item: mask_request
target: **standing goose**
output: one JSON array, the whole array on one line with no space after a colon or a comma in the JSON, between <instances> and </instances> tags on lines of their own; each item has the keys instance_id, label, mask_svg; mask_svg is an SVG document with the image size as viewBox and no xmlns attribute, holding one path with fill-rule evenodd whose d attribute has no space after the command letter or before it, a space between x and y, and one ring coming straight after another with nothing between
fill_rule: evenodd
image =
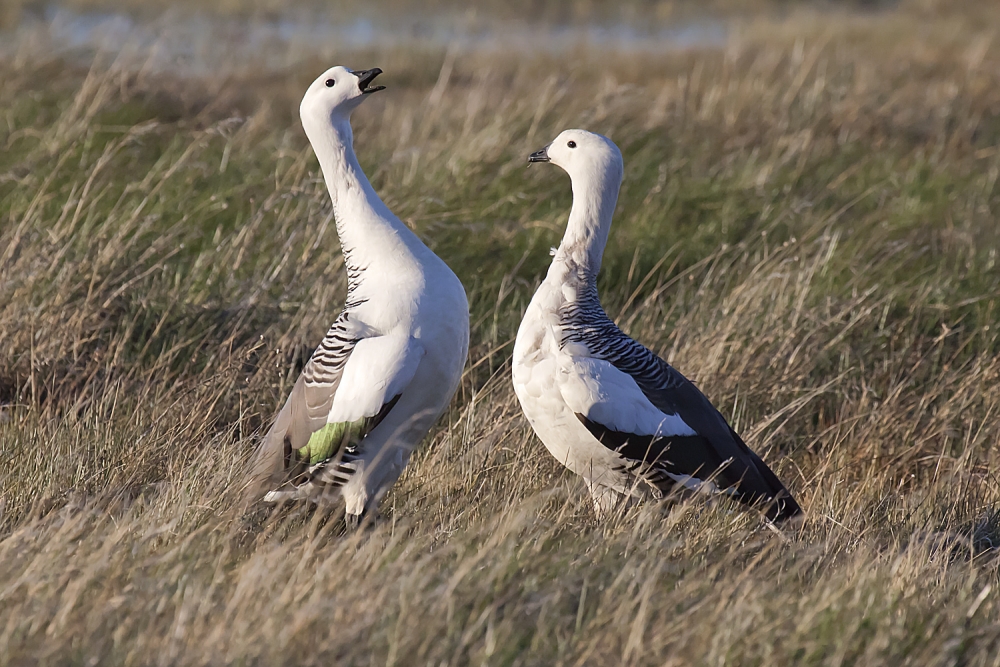
<instances>
[{"instance_id":1,"label":"standing goose","mask_svg":"<svg viewBox=\"0 0 1000 667\"><path fill-rule=\"evenodd\" d=\"M530 425L551 453L569 469L585 478L598 516L608 516L625 498L649 495L660 498L678 486L710 492L722 489L744 504L761 504L768 518L779 521L801 513L799 506L766 464L754 454L695 385L645 347L624 334L607 316L599 301L596 283L623 175L622 156L615 144L603 136L580 130L565 130L549 146L530 155L529 162L552 162L565 170L572 180L573 202L567 229L546 276L528 307L515 340L512 384Z\"/></svg>"},{"instance_id":2,"label":"standing goose","mask_svg":"<svg viewBox=\"0 0 1000 667\"><path fill-rule=\"evenodd\" d=\"M319 503L343 497L348 526L357 526L365 512L372 509L399 476L415 448L447 406L457 388L466 358L469 338L468 302L462 285L452 270L394 215L380 199L362 171L354 152L350 116L367 95L385 87L370 85L382 70L352 71L340 66L329 69L309 86L299 107L302 125L318 159L329 191L348 276L346 305L305 366L285 404L259 448L253 464L251 487L256 498L266 490L265 501L308 499Z\"/></svg>"}]
</instances>

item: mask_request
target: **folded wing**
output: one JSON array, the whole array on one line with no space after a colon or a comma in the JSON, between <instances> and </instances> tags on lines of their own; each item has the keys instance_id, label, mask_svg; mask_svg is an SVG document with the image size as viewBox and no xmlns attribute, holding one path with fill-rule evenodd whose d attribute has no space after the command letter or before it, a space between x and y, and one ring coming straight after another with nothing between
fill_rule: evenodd
<instances>
[{"instance_id":1,"label":"folded wing","mask_svg":"<svg viewBox=\"0 0 1000 667\"><path fill-rule=\"evenodd\" d=\"M787 518L800 512L798 505L770 469L744 443L710 402L690 381L638 343L631 341L635 346L631 360L617 363L609 360L565 355L560 367L559 390L567 404L596 439L626 460L628 469L666 493L677 483L696 487L707 480L747 504L768 502L767 515L773 519Z\"/></svg>"},{"instance_id":2,"label":"folded wing","mask_svg":"<svg viewBox=\"0 0 1000 667\"><path fill-rule=\"evenodd\" d=\"M316 492L318 486L339 486L345 483L354 471L353 461L361 455L366 437L387 416L414 375L424 352L421 343L412 337L375 335L342 316L333 326L306 366L255 456L250 488L251 498L256 499L269 489L277 489L266 494L265 499L297 498Z\"/></svg>"}]
</instances>

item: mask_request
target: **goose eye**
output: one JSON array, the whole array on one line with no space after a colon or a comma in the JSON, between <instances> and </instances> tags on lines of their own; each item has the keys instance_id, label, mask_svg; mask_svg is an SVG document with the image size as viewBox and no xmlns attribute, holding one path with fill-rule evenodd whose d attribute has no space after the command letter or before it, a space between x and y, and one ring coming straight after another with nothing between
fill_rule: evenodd
<instances>
[{"instance_id":1,"label":"goose eye","mask_svg":"<svg viewBox=\"0 0 1000 667\"><path fill-rule=\"evenodd\" d=\"M334 87L335 83L335 80L331 78L332 79L327 79L325 82L326 87L330 88Z\"/></svg>"},{"instance_id":2,"label":"goose eye","mask_svg":"<svg viewBox=\"0 0 1000 667\"><path fill-rule=\"evenodd\" d=\"M576 147L576 142L571 140L567 144L568 147L571 148L571 149Z\"/></svg>"}]
</instances>

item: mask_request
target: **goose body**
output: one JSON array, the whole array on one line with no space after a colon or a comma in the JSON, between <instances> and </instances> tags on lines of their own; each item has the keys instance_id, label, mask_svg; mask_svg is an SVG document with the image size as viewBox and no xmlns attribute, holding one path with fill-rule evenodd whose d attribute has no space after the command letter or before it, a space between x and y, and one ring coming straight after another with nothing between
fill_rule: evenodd
<instances>
[{"instance_id":1,"label":"goose body","mask_svg":"<svg viewBox=\"0 0 1000 667\"><path fill-rule=\"evenodd\" d=\"M382 88L368 86L380 70L355 72L336 66L317 78L307 91L299 108L303 127L318 158L330 194L348 276L348 292L344 308L314 352L258 450L253 466L253 488L269 502L304 499L319 502L344 499L348 524L354 524L377 503L402 472L412 452L446 408L458 386L467 355L469 335L468 303L461 283L449 267L385 206L363 173L354 152L350 115L366 94Z\"/></svg>"},{"instance_id":2,"label":"goose body","mask_svg":"<svg viewBox=\"0 0 1000 667\"><path fill-rule=\"evenodd\" d=\"M801 513L799 506L770 469L745 443L695 385L641 344L621 332L602 309L595 284L623 175L622 155L610 139L580 130L569 130L529 159L535 162L553 162L570 173L573 191L573 205L566 231L545 278L529 304L517 334L513 357L513 385L524 413L536 434L552 455L587 482L598 516L607 516L628 499L650 496L660 498L679 486L705 492L723 491L745 504L760 504L770 519L783 519Z\"/></svg>"}]
</instances>

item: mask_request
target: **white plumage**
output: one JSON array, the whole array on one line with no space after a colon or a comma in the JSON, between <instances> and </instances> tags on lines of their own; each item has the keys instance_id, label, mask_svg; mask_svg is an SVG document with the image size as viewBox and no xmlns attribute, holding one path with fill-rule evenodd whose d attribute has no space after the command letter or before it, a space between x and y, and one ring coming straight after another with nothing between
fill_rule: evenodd
<instances>
[{"instance_id":1,"label":"white plumage","mask_svg":"<svg viewBox=\"0 0 1000 667\"><path fill-rule=\"evenodd\" d=\"M664 361L620 331L599 305L596 282L623 174L622 156L610 139L580 130L568 130L528 159L533 162L553 162L570 174L574 200L566 231L545 278L527 308L515 342L513 365L513 384L524 413L546 448L569 469L585 478L599 516L620 508L623 499L650 495L660 498L677 486L711 492L721 488L743 503L761 503L770 519L784 519L802 511L775 475L745 444L698 389Z\"/></svg>"},{"instance_id":2,"label":"white plumage","mask_svg":"<svg viewBox=\"0 0 1000 667\"><path fill-rule=\"evenodd\" d=\"M352 71L335 66L316 79L306 92L300 107L301 122L318 158L332 201L349 280L345 308L312 356L255 456L251 487L256 497L268 489L265 500L309 499L315 502L344 499L348 523L355 525L397 479L415 447L446 408L459 383L468 350L469 324L467 297L459 280L444 262L426 247L382 202L363 173L354 153L350 116L367 94L383 88L369 86L381 70Z\"/></svg>"},{"instance_id":3,"label":"white plumage","mask_svg":"<svg viewBox=\"0 0 1000 667\"><path fill-rule=\"evenodd\" d=\"M559 394L573 413L585 415L590 419L616 431L638 435L663 436L672 435L693 436L697 433L677 415L665 414L654 406L642 392L631 377L616 368L610 362L581 354L578 350L576 357L572 353L560 352L557 356L560 366L557 383Z\"/></svg>"}]
</instances>

